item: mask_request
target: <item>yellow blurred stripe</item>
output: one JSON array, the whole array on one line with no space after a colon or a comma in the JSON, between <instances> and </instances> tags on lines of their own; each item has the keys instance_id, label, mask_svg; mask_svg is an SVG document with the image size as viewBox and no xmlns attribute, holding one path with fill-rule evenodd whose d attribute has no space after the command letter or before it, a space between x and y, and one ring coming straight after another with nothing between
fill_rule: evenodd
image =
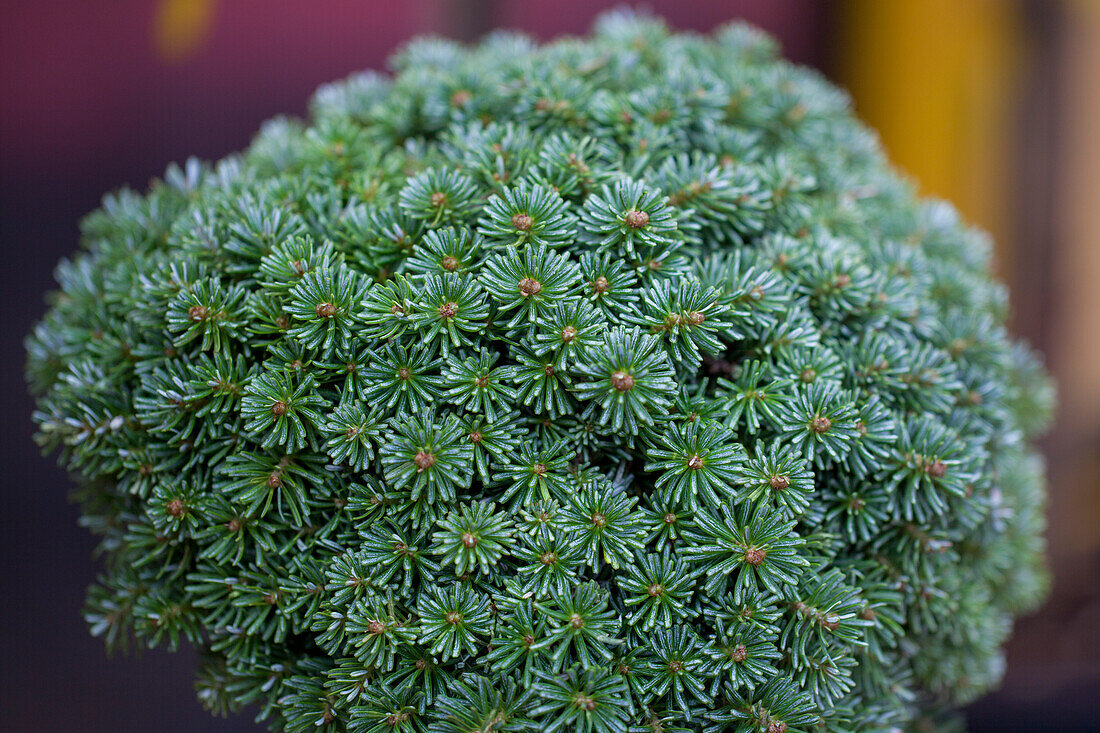
<instances>
[{"instance_id":1,"label":"yellow blurred stripe","mask_svg":"<svg viewBox=\"0 0 1100 733\"><path fill-rule=\"evenodd\" d=\"M849 0L842 4L838 54L842 82L851 90L860 116L877 129L892 160L919 182L921 192L952 200L969 220L988 229L1001 241L1011 233L1006 221L1011 193L1012 160L1017 124L1019 66L1023 51L1022 20L1018 3L1002 0Z\"/></svg>"},{"instance_id":2,"label":"yellow blurred stripe","mask_svg":"<svg viewBox=\"0 0 1100 733\"><path fill-rule=\"evenodd\" d=\"M153 29L155 46L158 56L167 61L178 61L185 58L200 46L209 34L217 0L161 0L158 6Z\"/></svg>"}]
</instances>

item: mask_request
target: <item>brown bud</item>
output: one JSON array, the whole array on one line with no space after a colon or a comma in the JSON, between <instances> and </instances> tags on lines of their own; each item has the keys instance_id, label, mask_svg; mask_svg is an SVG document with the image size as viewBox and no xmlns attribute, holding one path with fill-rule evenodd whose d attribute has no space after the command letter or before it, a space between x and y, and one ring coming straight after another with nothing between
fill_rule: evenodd
<instances>
[{"instance_id":1,"label":"brown bud","mask_svg":"<svg viewBox=\"0 0 1100 733\"><path fill-rule=\"evenodd\" d=\"M650 218L648 212L631 209L624 216L624 221L630 228L639 229L648 225Z\"/></svg>"},{"instance_id":2,"label":"brown bud","mask_svg":"<svg viewBox=\"0 0 1100 733\"><path fill-rule=\"evenodd\" d=\"M385 629L385 625L381 622L377 620L370 620L367 625L367 630L369 634L373 635L377 635L382 633Z\"/></svg>"},{"instance_id":3,"label":"brown bud","mask_svg":"<svg viewBox=\"0 0 1100 733\"><path fill-rule=\"evenodd\" d=\"M768 482L771 488L778 491L786 490L790 485L790 480L788 476L781 474L770 477L769 482Z\"/></svg>"},{"instance_id":4,"label":"brown bud","mask_svg":"<svg viewBox=\"0 0 1100 733\"><path fill-rule=\"evenodd\" d=\"M553 552L547 551L540 556L540 562L545 565L552 565L557 559L557 555Z\"/></svg>"},{"instance_id":5,"label":"brown bud","mask_svg":"<svg viewBox=\"0 0 1100 733\"><path fill-rule=\"evenodd\" d=\"M606 293L609 289L609 281L602 275L591 281L591 285L595 294L601 294Z\"/></svg>"},{"instance_id":6,"label":"brown bud","mask_svg":"<svg viewBox=\"0 0 1100 733\"><path fill-rule=\"evenodd\" d=\"M396 376L403 381L408 381L412 375L411 370L406 367L401 367L396 371Z\"/></svg>"},{"instance_id":7,"label":"brown bud","mask_svg":"<svg viewBox=\"0 0 1100 733\"><path fill-rule=\"evenodd\" d=\"M451 105L455 107L461 107L467 104L472 98L472 94L468 91L464 89L459 89L452 94L450 100Z\"/></svg>"},{"instance_id":8,"label":"brown bud","mask_svg":"<svg viewBox=\"0 0 1100 733\"><path fill-rule=\"evenodd\" d=\"M744 554L744 558L747 563L755 567L763 563L766 557L766 550L754 546L747 549Z\"/></svg>"},{"instance_id":9,"label":"brown bud","mask_svg":"<svg viewBox=\"0 0 1100 733\"><path fill-rule=\"evenodd\" d=\"M438 208L443 207L447 202L447 195L442 192L436 192L431 195L430 200L431 206Z\"/></svg>"},{"instance_id":10,"label":"brown bud","mask_svg":"<svg viewBox=\"0 0 1100 733\"><path fill-rule=\"evenodd\" d=\"M569 623L570 626L575 629L579 629L584 627L585 623L583 619L580 615L574 613L570 616Z\"/></svg>"},{"instance_id":11,"label":"brown bud","mask_svg":"<svg viewBox=\"0 0 1100 733\"><path fill-rule=\"evenodd\" d=\"M531 217L525 213L517 213L511 217L511 221L516 230L526 232L532 227L533 221Z\"/></svg>"},{"instance_id":12,"label":"brown bud","mask_svg":"<svg viewBox=\"0 0 1100 733\"><path fill-rule=\"evenodd\" d=\"M519 293L526 298L534 296L541 292L542 286L540 282L530 277L522 278L518 283Z\"/></svg>"},{"instance_id":13,"label":"brown bud","mask_svg":"<svg viewBox=\"0 0 1100 733\"><path fill-rule=\"evenodd\" d=\"M458 612L452 611L446 613L444 619L447 623L452 625L456 625L462 622L463 618L462 614Z\"/></svg>"},{"instance_id":14,"label":"brown bud","mask_svg":"<svg viewBox=\"0 0 1100 733\"><path fill-rule=\"evenodd\" d=\"M267 487L273 489L282 487L281 472L277 470L269 475L266 483Z\"/></svg>"},{"instance_id":15,"label":"brown bud","mask_svg":"<svg viewBox=\"0 0 1100 733\"><path fill-rule=\"evenodd\" d=\"M660 595L664 593L664 589L662 585L657 583L651 585L647 588L647 592L650 597L655 597Z\"/></svg>"},{"instance_id":16,"label":"brown bud","mask_svg":"<svg viewBox=\"0 0 1100 733\"><path fill-rule=\"evenodd\" d=\"M635 381L633 376L626 372L620 370L613 372L610 378L611 384L613 388L621 392L626 392L631 390L634 386Z\"/></svg>"},{"instance_id":17,"label":"brown bud","mask_svg":"<svg viewBox=\"0 0 1100 733\"><path fill-rule=\"evenodd\" d=\"M209 309L204 306L198 305L189 307L188 312L188 319L191 321L200 321L205 319L209 313Z\"/></svg>"},{"instance_id":18,"label":"brown bud","mask_svg":"<svg viewBox=\"0 0 1100 733\"><path fill-rule=\"evenodd\" d=\"M748 657L747 649L744 644L739 644L734 648L730 654L731 660L738 663L742 662Z\"/></svg>"},{"instance_id":19,"label":"brown bud","mask_svg":"<svg viewBox=\"0 0 1100 733\"><path fill-rule=\"evenodd\" d=\"M459 262L454 256L444 256L441 260L441 265L443 269L449 272L453 272L458 268Z\"/></svg>"},{"instance_id":20,"label":"brown bud","mask_svg":"<svg viewBox=\"0 0 1100 733\"><path fill-rule=\"evenodd\" d=\"M483 439L483 434L479 431L474 431L469 434L469 438L470 442L475 443L480 443Z\"/></svg>"},{"instance_id":21,"label":"brown bud","mask_svg":"<svg viewBox=\"0 0 1100 733\"><path fill-rule=\"evenodd\" d=\"M167 514L176 519L182 518L185 515L187 508L186 504L182 500L175 498L167 502L165 509Z\"/></svg>"},{"instance_id":22,"label":"brown bud","mask_svg":"<svg viewBox=\"0 0 1100 733\"><path fill-rule=\"evenodd\" d=\"M474 548L478 543L478 538L471 533L465 531L461 536L462 542L465 548L470 549Z\"/></svg>"},{"instance_id":23,"label":"brown bud","mask_svg":"<svg viewBox=\"0 0 1100 733\"><path fill-rule=\"evenodd\" d=\"M687 314L686 319L689 324L693 326L699 326L705 322L705 313L698 311L693 311Z\"/></svg>"},{"instance_id":24,"label":"brown bud","mask_svg":"<svg viewBox=\"0 0 1100 733\"><path fill-rule=\"evenodd\" d=\"M686 464L689 469L695 470L699 470L704 467L704 462L701 456L695 454L690 456Z\"/></svg>"},{"instance_id":25,"label":"brown bud","mask_svg":"<svg viewBox=\"0 0 1100 733\"><path fill-rule=\"evenodd\" d=\"M947 466L941 461L937 459L930 464L927 469L927 473L934 478L942 478L947 473Z\"/></svg>"},{"instance_id":26,"label":"brown bud","mask_svg":"<svg viewBox=\"0 0 1100 733\"><path fill-rule=\"evenodd\" d=\"M458 314L458 305L454 302L448 301L439 307L438 311L442 318L450 320Z\"/></svg>"},{"instance_id":27,"label":"brown bud","mask_svg":"<svg viewBox=\"0 0 1100 733\"><path fill-rule=\"evenodd\" d=\"M437 460L433 454L422 451L418 451L415 455L413 461L417 468L418 473L422 472L434 466Z\"/></svg>"},{"instance_id":28,"label":"brown bud","mask_svg":"<svg viewBox=\"0 0 1100 733\"><path fill-rule=\"evenodd\" d=\"M572 326L567 326L562 329L561 335L561 339L563 343L569 343L576 338L577 334L577 330Z\"/></svg>"},{"instance_id":29,"label":"brown bud","mask_svg":"<svg viewBox=\"0 0 1100 733\"><path fill-rule=\"evenodd\" d=\"M277 401L271 405L270 410L273 416L280 417L286 414L288 407L284 401Z\"/></svg>"},{"instance_id":30,"label":"brown bud","mask_svg":"<svg viewBox=\"0 0 1100 733\"><path fill-rule=\"evenodd\" d=\"M336 306L334 304L327 302L321 302L315 307L315 311L318 317L325 318L331 318L336 314L337 310Z\"/></svg>"},{"instance_id":31,"label":"brown bud","mask_svg":"<svg viewBox=\"0 0 1100 733\"><path fill-rule=\"evenodd\" d=\"M594 526L598 527L602 527L606 526L607 521L605 515L599 512L596 512L591 515L591 520Z\"/></svg>"},{"instance_id":32,"label":"brown bud","mask_svg":"<svg viewBox=\"0 0 1100 733\"><path fill-rule=\"evenodd\" d=\"M832 424L831 420L829 418L818 415L811 420L810 425L811 430L819 434L825 433L831 428Z\"/></svg>"}]
</instances>

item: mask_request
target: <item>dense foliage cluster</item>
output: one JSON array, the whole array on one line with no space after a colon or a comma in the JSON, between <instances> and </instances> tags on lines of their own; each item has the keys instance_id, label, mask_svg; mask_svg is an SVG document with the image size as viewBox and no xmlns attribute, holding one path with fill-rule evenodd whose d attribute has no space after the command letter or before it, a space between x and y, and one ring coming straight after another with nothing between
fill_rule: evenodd
<instances>
[{"instance_id":1,"label":"dense foliage cluster","mask_svg":"<svg viewBox=\"0 0 1100 733\"><path fill-rule=\"evenodd\" d=\"M850 111L847 98L812 72L777 60L771 39L737 24L704 37L670 34L658 20L621 13L602 17L591 40L565 39L540 47L519 34L495 33L473 48L438 40L416 40L393 58L394 78L366 72L317 91L310 122L271 120L244 155L171 168L146 196L122 190L84 221L85 251L57 269L61 288L27 346L41 443L81 477L85 524L101 536L106 571L90 592L87 620L113 646L191 643L203 650L198 696L216 714L251 707L274 728L291 731L765 731L885 729L936 716L996 684L1012 617L1042 597L1042 467L1026 443L1043 428L1051 392L1036 358L1005 334L1006 293L988 276L988 245L943 203L918 201Z\"/></svg>"}]
</instances>

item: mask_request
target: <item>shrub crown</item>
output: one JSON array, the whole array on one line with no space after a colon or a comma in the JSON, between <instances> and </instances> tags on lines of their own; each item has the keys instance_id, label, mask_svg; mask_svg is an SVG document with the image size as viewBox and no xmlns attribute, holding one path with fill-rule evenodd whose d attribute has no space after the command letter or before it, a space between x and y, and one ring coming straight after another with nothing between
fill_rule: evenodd
<instances>
[{"instance_id":1,"label":"shrub crown","mask_svg":"<svg viewBox=\"0 0 1100 733\"><path fill-rule=\"evenodd\" d=\"M996 684L1012 617L1042 597L1042 468L1027 443L1043 426L1051 392L1035 356L1005 335L1006 293L988 274L989 245L944 203L921 201L887 166L874 137L852 117L847 97L810 71L779 61L770 38L739 24L702 36L669 33L658 20L619 13L602 17L592 37L537 46L521 35L495 32L474 48L436 39L416 40L393 58L394 78L364 72L316 92L310 121L271 120L243 155L173 168L145 194L117 192L83 223L85 250L57 268L60 290L27 345L40 441L81 478L85 523L100 535L107 569L89 594L87 621L112 646L192 643L203 651L198 697L216 714L251 706L274 728L295 731L877 730L936 715Z\"/></svg>"}]
</instances>

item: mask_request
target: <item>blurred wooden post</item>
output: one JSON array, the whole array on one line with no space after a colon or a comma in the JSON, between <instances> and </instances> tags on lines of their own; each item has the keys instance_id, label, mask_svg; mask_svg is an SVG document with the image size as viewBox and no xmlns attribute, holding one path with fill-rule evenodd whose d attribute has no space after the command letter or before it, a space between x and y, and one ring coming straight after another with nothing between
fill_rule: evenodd
<instances>
[{"instance_id":1,"label":"blurred wooden post","mask_svg":"<svg viewBox=\"0 0 1100 733\"><path fill-rule=\"evenodd\" d=\"M1022 46L1021 5L1005 0L848 0L838 6L837 60L840 82L852 92L858 114L878 131L892 160L915 179L921 192L953 201L967 219L990 232L998 243L998 263L1002 276L1010 272L1013 228L1010 224L1011 168L1018 106L1019 50Z\"/></svg>"},{"instance_id":2,"label":"blurred wooden post","mask_svg":"<svg viewBox=\"0 0 1100 733\"><path fill-rule=\"evenodd\" d=\"M1075 555L1100 550L1100 2L1065 2L1060 59L1061 77L1058 93L1061 115L1056 134L1055 177L1051 287L1049 295L1051 332L1049 336L1051 364L1059 381L1061 404L1057 432L1050 444L1054 471L1065 471L1066 484L1059 487L1052 509L1052 523L1058 524L1057 551Z\"/></svg>"}]
</instances>

